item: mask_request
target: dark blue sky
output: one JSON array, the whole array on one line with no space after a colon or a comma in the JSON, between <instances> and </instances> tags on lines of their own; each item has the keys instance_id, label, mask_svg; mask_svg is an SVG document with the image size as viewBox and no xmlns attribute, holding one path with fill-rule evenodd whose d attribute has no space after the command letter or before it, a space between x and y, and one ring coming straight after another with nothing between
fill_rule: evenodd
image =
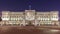
<instances>
[{"instance_id":1,"label":"dark blue sky","mask_svg":"<svg viewBox=\"0 0 60 34\"><path fill-rule=\"evenodd\" d=\"M29 9L29 5L31 5L31 9L34 9L40 11L50 11L55 10L60 11L60 0L0 0L0 11L5 10L15 11L19 11L27 9Z\"/></svg>"},{"instance_id":2,"label":"dark blue sky","mask_svg":"<svg viewBox=\"0 0 60 34\"><path fill-rule=\"evenodd\" d=\"M38 11L56 11L60 11L60 0L0 0L0 11L6 10L11 11L23 11L29 9L29 5L31 5L31 9L34 10L34 9ZM59 13L60 13L60 12L59 12Z\"/></svg>"}]
</instances>

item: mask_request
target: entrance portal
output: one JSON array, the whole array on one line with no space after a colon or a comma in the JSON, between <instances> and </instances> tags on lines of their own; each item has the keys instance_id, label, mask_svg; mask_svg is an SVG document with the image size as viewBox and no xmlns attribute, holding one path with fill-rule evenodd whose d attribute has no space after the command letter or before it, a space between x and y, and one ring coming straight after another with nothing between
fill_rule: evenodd
<instances>
[{"instance_id":1,"label":"entrance portal","mask_svg":"<svg viewBox=\"0 0 60 34\"><path fill-rule=\"evenodd\" d=\"M34 25L32 21L28 21L26 25L27 26L34 26Z\"/></svg>"}]
</instances>

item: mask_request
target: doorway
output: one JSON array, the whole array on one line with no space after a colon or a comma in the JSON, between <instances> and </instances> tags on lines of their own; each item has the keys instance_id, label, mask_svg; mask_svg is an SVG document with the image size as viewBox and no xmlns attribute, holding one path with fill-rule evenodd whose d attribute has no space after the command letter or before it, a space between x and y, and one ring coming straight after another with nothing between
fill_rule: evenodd
<instances>
[{"instance_id":1,"label":"doorway","mask_svg":"<svg viewBox=\"0 0 60 34\"><path fill-rule=\"evenodd\" d=\"M34 26L33 22L31 21L27 21L26 24L27 22L26 26Z\"/></svg>"}]
</instances>

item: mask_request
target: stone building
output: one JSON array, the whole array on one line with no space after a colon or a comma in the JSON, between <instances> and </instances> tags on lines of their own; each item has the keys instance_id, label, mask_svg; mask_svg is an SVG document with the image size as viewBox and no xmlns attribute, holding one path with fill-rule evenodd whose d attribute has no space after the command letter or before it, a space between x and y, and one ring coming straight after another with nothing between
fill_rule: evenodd
<instances>
[{"instance_id":1,"label":"stone building","mask_svg":"<svg viewBox=\"0 0 60 34\"><path fill-rule=\"evenodd\" d=\"M58 17L59 12L58 11L54 11L46 12L40 12L33 10L24 10L26 11L16 12L4 11L2 11L2 18L1 16L2 20L0 23L1 25L5 25L3 24L8 25L16 25L23 26L21 25L25 26L30 24L29 23L36 26L43 26L48 25L46 26L54 25L52 26L56 25L59 25L59 20L58 22L59 16Z\"/></svg>"}]
</instances>

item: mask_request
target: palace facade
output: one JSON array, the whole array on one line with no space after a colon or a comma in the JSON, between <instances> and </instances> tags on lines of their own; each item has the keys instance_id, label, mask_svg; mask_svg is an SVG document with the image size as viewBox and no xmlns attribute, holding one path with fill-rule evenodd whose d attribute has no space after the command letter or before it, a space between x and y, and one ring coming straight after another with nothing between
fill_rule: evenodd
<instances>
[{"instance_id":1,"label":"palace facade","mask_svg":"<svg viewBox=\"0 0 60 34\"><path fill-rule=\"evenodd\" d=\"M40 12L33 10L27 10L19 12L15 12L11 11L13 12L9 11L2 11L2 18L1 16L2 22L1 20L0 25L5 25L3 24L8 25L16 25L23 26L21 25L25 26L29 24L32 24L36 26L44 26L42 25L46 26L44 25L50 26L50 25L54 26L55 25L59 25L59 14L58 16L59 12L57 11L50 11L46 12L40 11L42 12L38 11Z\"/></svg>"}]
</instances>

